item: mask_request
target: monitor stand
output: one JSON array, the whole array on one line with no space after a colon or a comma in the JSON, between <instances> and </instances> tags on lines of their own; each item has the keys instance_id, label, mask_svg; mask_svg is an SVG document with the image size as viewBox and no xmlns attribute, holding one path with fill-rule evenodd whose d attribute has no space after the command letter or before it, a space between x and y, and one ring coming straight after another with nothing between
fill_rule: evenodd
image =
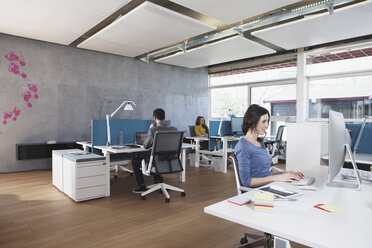
<instances>
[{"instance_id":1,"label":"monitor stand","mask_svg":"<svg viewBox=\"0 0 372 248\"><path fill-rule=\"evenodd\" d=\"M352 154L351 149L349 144L344 144L344 145L346 148L347 152L348 152L351 159L352 167L353 165L354 174L356 175L357 183L358 184L344 182L336 181L337 182L333 181L327 183L327 186L332 187L348 188L358 190L360 190L361 186L361 180L360 175L355 162L354 156L352 156Z\"/></svg>"}]
</instances>

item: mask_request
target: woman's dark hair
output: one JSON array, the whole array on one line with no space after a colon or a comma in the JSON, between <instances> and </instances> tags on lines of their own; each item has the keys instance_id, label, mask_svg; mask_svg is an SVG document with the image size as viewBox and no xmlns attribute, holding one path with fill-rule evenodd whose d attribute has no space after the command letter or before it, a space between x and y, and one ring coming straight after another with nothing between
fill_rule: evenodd
<instances>
[{"instance_id":1,"label":"woman's dark hair","mask_svg":"<svg viewBox=\"0 0 372 248\"><path fill-rule=\"evenodd\" d=\"M200 126L200 122L203 117L204 121L206 119L202 116L198 116L195 123L196 126ZM207 126L206 127L205 123L201 126L206 129L206 132L209 136L209 130Z\"/></svg>"},{"instance_id":2,"label":"woman's dark hair","mask_svg":"<svg viewBox=\"0 0 372 248\"><path fill-rule=\"evenodd\" d=\"M248 131L250 129L255 129L262 115L268 114L270 121L270 115L267 109L255 104L252 104L247 110L245 113L243 120L242 129L244 136Z\"/></svg>"}]
</instances>

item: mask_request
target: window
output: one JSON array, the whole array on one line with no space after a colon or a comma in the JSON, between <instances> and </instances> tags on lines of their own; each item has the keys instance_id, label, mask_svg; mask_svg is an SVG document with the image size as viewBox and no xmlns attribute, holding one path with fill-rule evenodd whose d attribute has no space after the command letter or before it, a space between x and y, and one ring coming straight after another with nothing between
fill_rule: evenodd
<instances>
[{"instance_id":1,"label":"window","mask_svg":"<svg viewBox=\"0 0 372 248\"><path fill-rule=\"evenodd\" d=\"M354 50L348 49L341 49L331 52L324 52L317 54L309 54L307 57L307 66L306 66L309 82L309 118L328 118L329 110L334 110L343 113L345 118L354 119L358 119L362 118L366 115L371 116L372 80L372 48L368 47L363 47Z\"/></svg>"},{"instance_id":2,"label":"window","mask_svg":"<svg viewBox=\"0 0 372 248\"><path fill-rule=\"evenodd\" d=\"M309 83L309 118L328 118L329 110L332 110L342 112L345 118L349 118L353 119L362 118L366 115L371 116L372 81L372 75L370 76L358 76L341 78L318 80L311 80Z\"/></svg>"},{"instance_id":3,"label":"window","mask_svg":"<svg viewBox=\"0 0 372 248\"><path fill-rule=\"evenodd\" d=\"M247 108L247 104L248 100L247 99L248 91L247 86L242 86L238 87L220 88L215 89L211 89L211 117L219 117L227 115L230 108L234 116L243 116Z\"/></svg>"},{"instance_id":4,"label":"window","mask_svg":"<svg viewBox=\"0 0 372 248\"><path fill-rule=\"evenodd\" d=\"M276 131L280 125L284 125L288 121L288 117L293 117L293 120L296 115L296 84L286 84L284 85L260 86L251 88L251 104L257 104L268 109L271 116L271 122L268 131L268 135L274 136L276 133Z\"/></svg>"},{"instance_id":5,"label":"window","mask_svg":"<svg viewBox=\"0 0 372 248\"><path fill-rule=\"evenodd\" d=\"M227 75L221 74L224 76L211 76L210 85L211 86L230 85L247 83L257 83L261 82L288 79L296 78L297 69L294 62L290 63L287 63L275 65L268 66L260 68L253 68L245 70L247 72L236 72L236 74L231 75ZM277 67L284 67L282 68L275 68Z\"/></svg>"}]
</instances>

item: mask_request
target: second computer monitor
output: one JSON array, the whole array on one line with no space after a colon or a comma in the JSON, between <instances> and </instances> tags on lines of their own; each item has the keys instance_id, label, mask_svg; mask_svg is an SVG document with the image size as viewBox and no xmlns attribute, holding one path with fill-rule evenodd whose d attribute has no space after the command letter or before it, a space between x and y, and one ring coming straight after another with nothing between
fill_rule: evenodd
<instances>
[{"instance_id":1,"label":"second computer monitor","mask_svg":"<svg viewBox=\"0 0 372 248\"><path fill-rule=\"evenodd\" d=\"M241 128L243 121L243 117L232 117L231 120L231 130L232 134L236 135L237 134L242 134L242 128Z\"/></svg>"},{"instance_id":2,"label":"second computer monitor","mask_svg":"<svg viewBox=\"0 0 372 248\"><path fill-rule=\"evenodd\" d=\"M359 189L360 187L360 179L354 159L353 155L352 155L350 146L351 142L349 134L345 126L344 118L342 113L330 110L329 113L329 125L328 132L329 138L328 142L329 156L328 181L328 186L343 187ZM350 157L356 174L358 179L357 184L353 183L349 183L340 181L335 181L336 176L337 176L344 164L345 160L345 155L347 151Z\"/></svg>"}]
</instances>

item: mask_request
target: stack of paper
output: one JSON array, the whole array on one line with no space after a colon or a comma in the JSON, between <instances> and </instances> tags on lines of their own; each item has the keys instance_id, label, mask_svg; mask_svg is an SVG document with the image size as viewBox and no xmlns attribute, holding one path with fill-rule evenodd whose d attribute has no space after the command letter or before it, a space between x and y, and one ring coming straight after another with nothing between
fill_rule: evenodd
<instances>
[{"instance_id":1,"label":"stack of paper","mask_svg":"<svg viewBox=\"0 0 372 248\"><path fill-rule=\"evenodd\" d=\"M242 206L242 205L250 203L251 201L250 199L239 195L238 196L232 197L227 200L228 202L236 204L240 206Z\"/></svg>"},{"instance_id":2,"label":"stack of paper","mask_svg":"<svg viewBox=\"0 0 372 248\"><path fill-rule=\"evenodd\" d=\"M260 212L273 212L274 210L274 195L270 193L255 192L254 201L254 207L255 211Z\"/></svg>"}]
</instances>

